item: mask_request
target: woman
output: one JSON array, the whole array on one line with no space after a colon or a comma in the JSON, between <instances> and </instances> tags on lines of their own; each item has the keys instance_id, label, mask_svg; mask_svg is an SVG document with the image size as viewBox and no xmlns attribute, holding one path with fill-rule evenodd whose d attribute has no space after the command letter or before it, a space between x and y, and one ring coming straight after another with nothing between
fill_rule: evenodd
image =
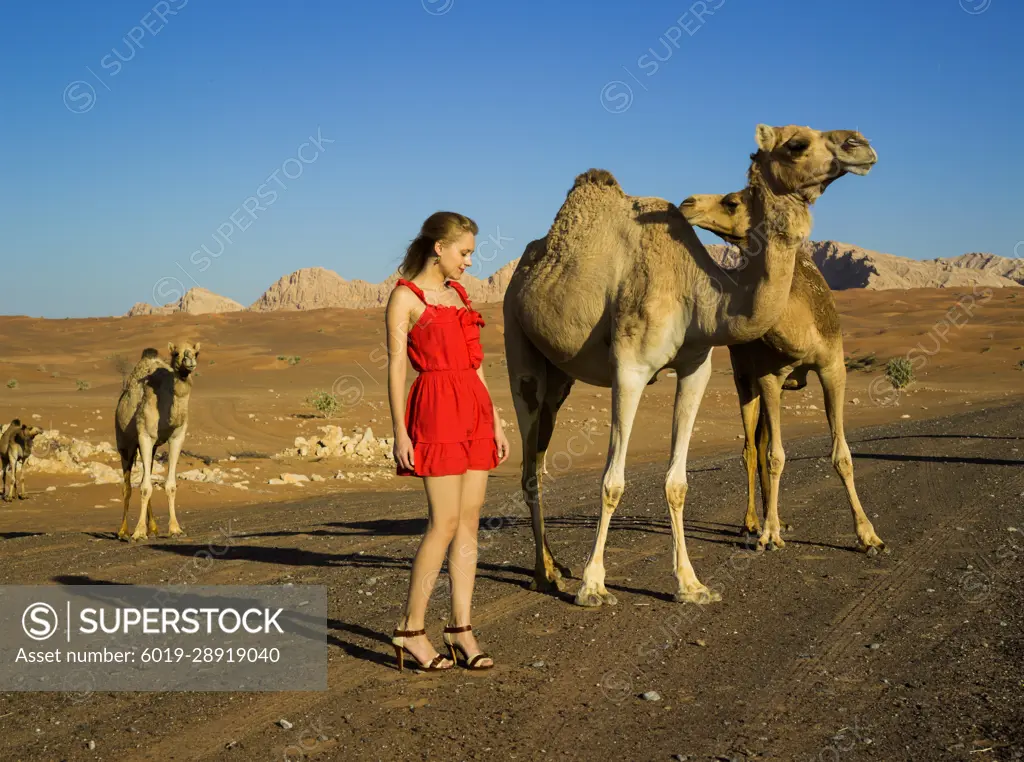
<instances>
[{"instance_id":1,"label":"woman","mask_svg":"<svg viewBox=\"0 0 1024 762\"><path fill-rule=\"evenodd\" d=\"M476 571L479 513L484 500L488 471L508 459L509 445L483 376L480 328L484 322L458 281L471 262L478 227L471 219L453 212L436 212L425 221L417 238L410 244L399 270L401 277L389 299L386 314L389 359L388 388L394 431L394 452L398 476L420 476L424 481L429 513L428 527L414 559L405 615L391 638L401 671L405 652L411 655L423 670L451 669L457 662L457 650L468 669L490 669L495 663L478 645L471 629L471 604ZM424 623L427 604L446 554L451 585L451 617L442 636L452 658L441 657L425 635ZM409 392L408 406L404 400L408 359L419 374Z\"/></svg>"}]
</instances>

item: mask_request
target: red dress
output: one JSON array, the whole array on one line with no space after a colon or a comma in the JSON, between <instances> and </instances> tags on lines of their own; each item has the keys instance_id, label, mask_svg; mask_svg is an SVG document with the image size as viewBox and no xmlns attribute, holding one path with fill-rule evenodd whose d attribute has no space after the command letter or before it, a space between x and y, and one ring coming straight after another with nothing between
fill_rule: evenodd
<instances>
[{"instance_id":1,"label":"red dress","mask_svg":"<svg viewBox=\"0 0 1024 762\"><path fill-rule=\"evenodd\" d=\"M477 374L484 356L480 341L480 327L484 325L483 317L474 310L463 285L450 280L445 285L454 288L466 306L460 307L428 304L421 289L409 280L399 279L396 285L405 285L427 305L417 322L409 329L407 338L408 356L418 375L410 388L404 422L414 447L413 471L397 465L397 476L438 476L462 474L469 470L489 470L497 466L499 460L495 438L493 405L487 389Z\"/></svg>"}]
</instances>

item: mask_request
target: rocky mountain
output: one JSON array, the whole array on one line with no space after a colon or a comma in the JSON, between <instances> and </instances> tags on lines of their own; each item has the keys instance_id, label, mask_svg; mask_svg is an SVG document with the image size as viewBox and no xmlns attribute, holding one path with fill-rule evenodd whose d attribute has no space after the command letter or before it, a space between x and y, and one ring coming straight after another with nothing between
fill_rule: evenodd
<instances>
[{"instance_id":1,"label":"rocky mountain","mask_svg":"<svg viewBox=\"0 0 1024 762\"><path fill-rule=\"evenodd\" d=\"M223 313L244 310L244 306L229 298L221 296L201 287L192 288L180 299L162 306L155 306L141 302L137 303L126 313L126 317L132 317L140 315L166 315L178 312L185 312L193 314Z\"/></svg>"},{"instance_id":2,"label":"rocky mountain","mask_svg":"<svg viewBox=\"0 0 1024 762\"><path fill-rule=\"evenodd\" d=\"M970 254L948 259L918 260L867 250L856 246L833 241L822 241L810 243L812 257L833 290L863 288L876 290L918 288L943 288L973 286L1000 288L1020 286L1020 282L1004 276L1001 272L1013 272L1016 264L1018 276L1024 281L1024 273L1015 260L988 254Z\"/></svg>"},{"instance_id":3,"label":"rocky mountain","mask_svg":"<svg viewBox=\"0 0 1024 762\"><path fill-rule=\"evenodd\" d=\"M375 284L360 280L346 280L333 271L318 267L301 269L281 278L248 308L255 311L296 310L318 309L326 307L364 309L384 306L399 276L395 272L381 283ZM501 301L518 259L503 267L486 279L480 279L467 272L461 280L472 301L481 303Z\"/></svg>"},{"instance_id":4,"label":"rocky mountain","mask_svg":"<svg viewBox=\"0 0 1024 762\"><path fill-rule=\"evenodd\" d=\"M1024 285L1024 261L982 253L970 253L947 259L917 260L869 250L853 245L828 240L808 243L808 251L833 290L860 288L876 290L919 288L959 288L973 286L998 288ZM298 270L279 279L249 307L201 288L193 288L179 300L160 307L138 302L126 316L175 313L181 311L197 314L250 310L263 312L331 308L367 309L384 306L399 276L395 272L381 283L345 279L333 271L318 266ZM475 303L501 302L519 260L515 259L484 280L466 272L461 281ZM735 267L739 260L739 249L721 244L712 244L707 247L713 258L727 268Z\"/></svg>"}]
</instances>

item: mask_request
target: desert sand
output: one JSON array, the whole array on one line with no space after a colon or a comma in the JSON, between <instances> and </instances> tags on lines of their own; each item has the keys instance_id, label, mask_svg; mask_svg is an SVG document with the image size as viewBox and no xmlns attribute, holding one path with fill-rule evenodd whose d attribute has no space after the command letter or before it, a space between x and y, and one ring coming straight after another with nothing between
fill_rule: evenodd
<instances>
[{"instance_id":1,"label":"desert sand","mask_svg":"<svg viewBox=\"0 0 1024 762\"><path fill-rule=\"evenodd\" d=\"M144 347L154 346L165 355L167 343L182 338L201 341L203 347L191 405L191 424L179 473L208 468L224 483L187 483L180 490L183 515L212 505L243 508L254 501L292 500L303 494L324 494L368 486L384 491L421 489L417 480L394 477L386 443L380 443L375 457L315 456L316 442L325 436L323 426L337 426L346 437L363 438L368 427L376 440L393 436L387 400L383 310L324 309L280 312L239 312L199 315L180 313L120 319L47 320L18 317L0 317L0 331L6 351L0 366L0 421L20 417L58 434L66 450L73 438L90 444L77 466L99 461L116 469L119 461L110 450L93 454L88 450L113 441L113 408L120 390L121 369L134 363ZM1022 381L1024 294L1016 289L853 290L837 292L848 357L876 356L875 368L848 373L847 429L893 420L930 418L1019 395ZM95 473L44 473L30 461L26 472L33 499L5 509L0 516L45 514L62 529L81 529L83 510L96 528L115 525L119 485L94 483ZM560 415L548 467L553 478L572 470L602 467L607 451L610 390L577 383ZM740 421L727 350L714 350L714 373L698 417L691 457L740 451ZM667 461L674 382L669 371L646 389L630 444L629 461ZM504 364L500 303L479 305L487 323L482 332L487 382L506 424L514 455L496 471L503 477L519 473L519 443ZM785 435L792 438L827 431L819 385L815 379L804 390L783 395ZM886 359L909 355L919 368L915 384L897 399L880 377ZM321 418L305 401L313 392L332 389L342 404L332 419ZM286 474L302 474L311 481L283 486L267 483ZM301 458L294 441L301 436L310 443L310 454Z\"/></svg>"}]
</instances>

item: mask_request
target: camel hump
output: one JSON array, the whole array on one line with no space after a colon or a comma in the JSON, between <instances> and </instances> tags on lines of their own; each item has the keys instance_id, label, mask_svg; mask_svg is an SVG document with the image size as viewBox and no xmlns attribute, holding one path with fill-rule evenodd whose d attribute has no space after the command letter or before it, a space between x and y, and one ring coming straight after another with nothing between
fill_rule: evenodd
<instances>
[{"instance_id":1,"label":"camel hump","mask_svg":"<svg viewBox=\"0 0 1024 762\"><path fill-rule=\"evenodd\" d=\"M615 177L608 170L592 168L578 175L575 180L572 190L584 185L595 185L615 188L621 191L621 187Z\"/></svg>"}]
</instances>

